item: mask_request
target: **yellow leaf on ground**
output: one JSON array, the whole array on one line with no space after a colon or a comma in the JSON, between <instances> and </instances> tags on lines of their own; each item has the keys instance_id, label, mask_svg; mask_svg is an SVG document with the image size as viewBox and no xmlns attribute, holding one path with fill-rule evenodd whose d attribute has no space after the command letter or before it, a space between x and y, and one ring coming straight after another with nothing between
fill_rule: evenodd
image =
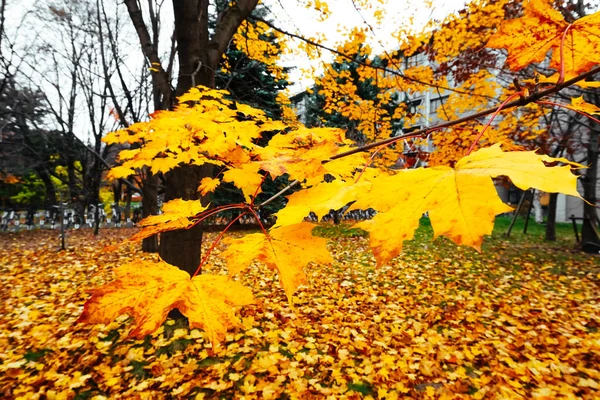
<instances>
[{"instance_id":1,"label":"yellow leaf on ground","mask_svg":"<svg viewBox=\"0 0 600 400\"><path fill-rule=\"evenodd\" d=\"M311 233L316 225L303 222L299 224L272 229L267 236L261 233L247 235L239 239L233 239L229 238L224 241L229 246L221 255L226 259L230 277L234 276L247 267L255 260L261 261L269 267L278 271L279 277L289 302L292 303L292 296L299 286L307 281L303 268L310 262L325 264L331 263L332 259L326 247L326 239L315 237Z\"/></svg>"},{"instance_id":2,"label":"yellow leaf on ground","mask_svg":"<svg viewBox=\"0 0 600 400\"><path fill-rule=\"evenodd\" d=\"M204 329L213 343L223 340L228 329L240 324L231 307L252 304L254 300L251 291L240 283L219 275L199 275L191 279L189 274L163 261L157 262L139 260L116 268L116 280L108 284L93 290L91 298L85 303L84 310L77 322L108 324L121 314L129 314L135 318L135 325L129 337L141 338L156 331L166 318L170 310L177 308L189 319L190 327Z\"/></svg>"}]
</instances>

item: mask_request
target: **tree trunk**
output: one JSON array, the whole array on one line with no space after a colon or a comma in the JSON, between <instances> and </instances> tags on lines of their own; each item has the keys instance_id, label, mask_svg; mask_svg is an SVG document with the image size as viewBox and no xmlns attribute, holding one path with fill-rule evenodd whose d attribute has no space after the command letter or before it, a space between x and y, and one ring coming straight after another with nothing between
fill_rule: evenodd
<instances>
[{"instance_id":1,"label":"tree trunk","mask_svg":"<svg viewBox=\"0 0 600 400\"><path fill-rule=\"evenodd\" d=\"M582 244L591 243L600 245L600 238L598 234L599 221L596 206L597 201L596 190L598 179L598 165L599 151L600 129L600 124L593 123L589 135L589 142L587 152L588 167L586 170L585 176L582 181L584 192L584 217L582 229Z\"/></svg>"},{"instance_id":2,"label":"tree trunk","mask_svg":"<svg viewBox=\"0 0 600 400\"><path fill-rule=\"evenodd\" d=\"M173 11L179 66L178 80L175 94L180 95L186 92L192 87L200 84L214 88L214 75L222 56L234 34L240 25L256 7L258 0L239 0L228 5L226 9L218 15L216 26L213 36L209 38L209 0L173 0ZM160 256L167 262L193 274L199 266L201 251L202 230L199 225L191 229L166 232L162 234L159 249ZM139 38L143 53L155 69L152 76L155 87L163 97L162 106L170 109L172 95L167 74L161 65L156 46L153 42L136 1L132 0L125 0L128 11ZM212 167L182 166L165 174L165 201L180 198L187 200L200 200L196 189L201 178L212 175Z\"/></svg>"},{"instance_id":3,"label":"tree trunk","mask_svg":"<svg viewBox=\"0 0 600 400\"><path fill-rule=\"evenodd\" d=\"M42 166L37 166L35 169L37 174L42 181L44 185L45 191L45 207L51 206L57 204L57 197L55 188L50 176L47 170Z\"/></svg>"},{"instance_id":4,"label":"tree trunk","mask_svg":"<svg viewBox=\"0 0 600 400\"><path fill-rule=\"evenodd\" d=\"M546 228L546 233L545 240L550 241L556 241L556 215L557 201L558 193L551 193L549 202L548 207L548 214Z\"/></svg>"},{"instance_id":5,"label":"tree trunk","mask_svg":"<svg viewBox=\"0 0 600 400\"><path fill-rule=\"evenodd\" d=\"M148 216L158 214L158 179L149 170L148 172L142 188L142 217L144 218ZM159 247L158 242L158 235L153 235L142 240L142 251L152 253L158 252Z\"/></svg>"},{"instance_id":6,"label":"tree trunk","mask_svg":"<svg viewBox=\"0 0 600 400\"><path fill-rule=\"evenodd\" d=\"M209 87L214 87L214 70L208 60L208 0L174 0L175 33L178 46L179 76L176 94L181 95L195 85L202 84ZM168 263L176 266L192 275L196 272L200 265L201 255L202 229L200 224L190 229L165 232L161 234L159 254L162 259ZM201 179L212 174L212 167L182 166L168 172L165 176L166 180L165 189L165 201L180 198L187 200L201 200L197 188Z\"/></svg>"},{"instance_id":7,"label":"tree trunk","mask_svg":"<svg viewBox=\"0 0 600 400\"><path fill-rule=\"evenodd\" d=\"M70 201L72 202L76 202L80 200L79 197L80 192L77 186L76 172L75 167L75 159L71 154L67 158L67 173L68 181L67 183L69 191Z\"/></svg>"},{"instance_id":8,"label":"tree trunk","mask_svg":"<svg viewBox=\"0 0 600 400\"><path fill-rule=\"evenodd\" d=\"M543 210L540 199L541 199L542 193L541 191L537 190L536 190L533 201L534 213L535 218L535 222L539 224L543 223Z\"/></svg>"},{"instance_id":9,"label":"tree trunk","mask_svg":"<svg viewBox=\"0 0 600 400\"><path fill-rule=\"evenodd\" d=\"M176 266L192 275L196 272L200 264L201 256L202 226L198 225L190 229L165 232L161 234L160 247L159 253L161 258L168 263ZM196 200L200 201L200 197L197 188L198 183L202 177L209 176L212 172L212 166L186 166L169 171L166 175L165 201L180 198L187 200ZM205 197L202 202L206 204L207 197Z\"/></svg>"},{"instance_id":10,"label":"tree trunk","mask_svg":"<svg viewBox=\"0 0 600 400\"><path fill-rule=\"evenodd\" d=\"M126 194L126 204L124 212L124 215L125 221L129 220L130 218L131 205L132 195L133 194L132 190L128 188Z\"/></svg>"}]
</instances>

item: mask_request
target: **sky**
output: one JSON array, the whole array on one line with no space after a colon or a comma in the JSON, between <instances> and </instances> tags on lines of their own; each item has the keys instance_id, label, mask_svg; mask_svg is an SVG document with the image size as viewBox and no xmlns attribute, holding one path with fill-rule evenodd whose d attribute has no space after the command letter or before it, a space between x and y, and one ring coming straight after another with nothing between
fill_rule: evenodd
<instances>
[{"instance_id":1,"label":"sky","mask_svg":"<svg viewBox=\"0 0 600 400\"><path fill-rule=\"evenodd\" d=\"M366 1L370 6L355 8L353 0L327 0L331 14L325 21L319 21L317 12L313 9L307 9L304 5L307 1L273 0L267 0L266 4L274 16L274 23L279 27L304 37L316 37L320 35L325 39L323 44L335 48L344 38L343 32L349 32L355 27L367 27L367 42L373 49L376 54L385 50L393 50L399 47L398 39L393 36L400 28L421 31L430 20L442 20L449 14L463 8L465 0L435 0L431 1L421 0L388 0L385 5L385 11L382 23L378 25L374 14L379 6L379 1L375 0ZM284 59L284 65L305 68L312 65L319 71L319 62L329 62L334 58L328 51L322 51L323 59L318 61L312 61L304 54L295 54ZM294 84L291 89L291 93L297 93L311 86L311 81L303 78L298 68L289 75ZM373 28L372 32L369 27Z\"/></svg>"}]
</instances>

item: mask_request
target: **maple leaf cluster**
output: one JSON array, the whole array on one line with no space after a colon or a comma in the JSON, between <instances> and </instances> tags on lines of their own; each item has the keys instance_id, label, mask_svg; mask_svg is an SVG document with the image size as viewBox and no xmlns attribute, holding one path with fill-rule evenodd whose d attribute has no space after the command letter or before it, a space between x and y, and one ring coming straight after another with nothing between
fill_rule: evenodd
<instances>
[{"instance_id":1,"label":"maple leaf cluster","mask_svg":"<svg viewBox=\"0 0 600 400\"><path fill-rule=\"evenodd\" d=\"M457 244L480 249L484 236L491 234L495 217L512 209L499 199L493 183L494 178L506 176L523 191L532 188L578 196L576 177L571 170L582 166L562 158L553 158L531 152L504 152L499 144L470 153L487 128L473 134L476 138L468 153L453 165L397 171L372 167L366 153L349 151L351 143L340 129L324 128L309 129L297 123L291 126L270 119L261 111L228 99L225 91L196 87L179 98L179 106L173 110L156 112L150 120L111 134L105 139L109 143L141 143L139 148L120 152L121 165L110 172L113 178L126 176L147 165L154 173L165 172L182 164L212 164L220 168L218 175L198 181L198 189L204 196L226 181L242 190L246 203L229 206L254 215L260 206L254 203L266 176L275 178L286 174L303 189L288 197L288 205L276 214L276 225L267 231L225 241L229 248L220 255L226 260L229 277L189 275L162 261L155 264L123 265L117 271L117 280L95 290L79 321L107 324L122 313L128 313L137 319L131 335L140 338L156 330L171 309L178 308L189 318L191 326L203 328L214 342L221 341L236 321L230 307L252 304L253 300L250 290L236 282L256 260L276 271L290 305L294 294L306 281L305 267L332 263L325 241L312 235L315 225L303 221L310 211L321 217L328 212L352 204L350 209L373 208L378 212L374 219L355 225L371 233L369 246L380 268L401 253L404 241L412 239L421 217L428 213L436 237L445 236ZM597 16L566 26L552 9L542 8L537 0L526 3L524 18L507 21L490 40L491 47L508 47L510 67L518 69L554 50L552 61L556 67L557 45L563 53L565 46L578 61L577 66L563 64L567 56L560 55L561 74L580 74L598 62L579 48L589 41L589 32ZM163 231L190 228L220 210L177 199L165 204L163 215L150 217L141 222L143 229L130 240L137 240ZM514 39L510 32L527 30L537 17L535 38L542 44L523 49L523 39ZM598 112L577 100L572 107L589 112ZM266 146L258 143L267 133L271 136ZM572 43L567 47L565 37L572 37ZM159 306L151 306L155 297Z\"/></svg>"}]
</instances>

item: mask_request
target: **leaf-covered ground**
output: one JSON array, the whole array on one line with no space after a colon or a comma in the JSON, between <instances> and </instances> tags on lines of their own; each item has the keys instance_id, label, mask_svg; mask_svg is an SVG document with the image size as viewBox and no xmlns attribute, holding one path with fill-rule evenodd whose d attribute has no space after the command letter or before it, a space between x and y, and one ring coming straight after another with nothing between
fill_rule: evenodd
<instances>
[{"instance_id":1,"label":"leaf-covered ground","mask_svg":"<svg viewBox=\"0 0 600 400\"><path fill-rule=\"evenodd\" d=\"M240 311L244 327L232 332L221 346L210 346L202 331L184 329L170 319L157 334L142 340L125 340L131 324L126 316L107 326L74 325L87 297L86 291L112 279L112 268L135 257L150 257L129 246L118 252L102 252L104 246L114 244L133 233L129 230L105 230L98 240L88 231L72 232L68 238L69 251L57 252L57 232L39 231L0 235L0 397L25 399L182 398L386 398L542 398L600 399L600 258L573 252L573 233L563 227L558 243L549 245L540 240L541 227L534 225L527 237L517 232L508 240L499 234L486 240L483 254L439 240L430 242L430 227L422 226L415 241L407 245L403 256L377 270L362 232L346 228L320 227L321 234L330 238L330 248L336 261L332 267L309 267L310 286L297 293L295 308L291 309L272 271L256 266L243 279L254 291L259 303ZM219 247L212 260L211 273L225 273ZM217 234L207 234L207 244ZM507 226L501 221L499 232Z\"/></svg>"}]
</instances>

